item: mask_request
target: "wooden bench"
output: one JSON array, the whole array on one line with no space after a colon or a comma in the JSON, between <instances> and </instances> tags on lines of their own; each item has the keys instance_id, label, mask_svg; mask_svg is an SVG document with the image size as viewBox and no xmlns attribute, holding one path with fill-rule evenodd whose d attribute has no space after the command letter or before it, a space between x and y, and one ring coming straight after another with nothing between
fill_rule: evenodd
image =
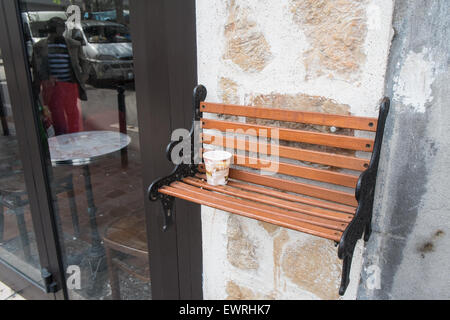
<instances>
[{"instance_id":1,"label":"wooden bench","mask_svg":"<svg viewBox=\"0 0 450 320\"><path fill-rule=\"evenodd\" d=\"M164 215L164 230L170 223L174 199L178 198L309 234L334 241L338 246L338 257L343 260L342 278L339 293L343 296L348 285L351 263L356 242L364 235L364 240L368 241L371 231L372 210L378 166L385 124L390 103L388 98L384 98L381 104L379 118L347 116L256 107L229 105L205 102L207 90L202 85L194 89L194 124L188 140L190 147L189 163L179 164L169 176L154 181L149 189L149 198L153 201L162 200ZM227 186L211 186L206 183L205 170L201 158L202 153L208 146L234 148L234 164L230 170L230 180ZM168 158L172 162L172 153L184 140L180 139L169 144L166 151ZM272 155L273 150L277 151L280 161L271 159L271 163L275 169L270 169L263 160ZM363 131L375 133L375 139L354 136L355 131ZM212 117L205 118L204 113L228 116L226 121ZM241 135L228 135L224 138L217 132L226 132L240 130ZM254 137L275 139L276 134L282 143L278 144L272 140L262 141ZM264 174L271 170L276 171L276 176ZM201 148L196 147L196 141L200 141ZM200 133L195 130L196 126L201 128ZM266 124L276 122L276 126ZM314 130L318 125L322 130ZM327 134L322 129L328 128Z\"/></svg>"}]
</instances>

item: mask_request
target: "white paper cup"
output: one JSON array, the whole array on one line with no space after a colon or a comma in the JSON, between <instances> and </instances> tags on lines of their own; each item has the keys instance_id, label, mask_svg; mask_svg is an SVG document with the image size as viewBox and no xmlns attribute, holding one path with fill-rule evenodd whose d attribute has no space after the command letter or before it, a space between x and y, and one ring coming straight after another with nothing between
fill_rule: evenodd
<instances>
[{"instance_id":1,"label":"white paper cup","mask_svg":"<svg viewBox=\"0 0 450 320\"><path fill-rule=\"evenodd\" d=\"M207 183L214 186L222 185L226 185L228 182L230 163L231 165L231 158L234 156L230 153L225 151L220 151L210 151L206 152L203 156L206 169Z\"/></svg>"}]
</instances>

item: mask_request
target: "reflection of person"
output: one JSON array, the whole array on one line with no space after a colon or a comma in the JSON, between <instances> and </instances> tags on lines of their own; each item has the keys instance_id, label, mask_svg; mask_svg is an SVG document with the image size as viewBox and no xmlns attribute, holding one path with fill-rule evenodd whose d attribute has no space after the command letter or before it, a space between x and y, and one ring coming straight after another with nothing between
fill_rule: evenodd
<instances>
[{"instance_id":1,"label":"reflection of person","mask_svg":"<svg viewBox=\"0 0 450 320\"><path fill-rule=\"evenodd\" d=\"M55 17L50 20L48 24L49 32L49 37L38 42L33 46L32 67L33 65L33 86L36 97L38 96L42 86L42 97L44 105L47 105L50 110L56 135L78 132L82 130L81 125L81 113L78 104L78 97L82 100L87 100L86 90L84 84L88 76L85 57L80 42L63 36L65 29L65 23L63 19Z\"/></svg>"}]
</instances>

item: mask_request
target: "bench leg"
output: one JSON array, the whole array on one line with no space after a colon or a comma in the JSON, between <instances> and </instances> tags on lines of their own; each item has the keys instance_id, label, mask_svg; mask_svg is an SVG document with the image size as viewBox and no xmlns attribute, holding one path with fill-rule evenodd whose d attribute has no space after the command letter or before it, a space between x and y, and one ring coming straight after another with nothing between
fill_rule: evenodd
<instances>
[{"instance_id":1,"label":"bench leg","mask_svg":"<svg viewBox=\"0 0 450 320\"><path fill-rule=\"evenodd\" d=\"M347 288L350 280L349 275L350 277L350 272L352 260L352 255L347 255L343 260L342 274L341 283L339 291L340 296L344 295Z\"/></svg>"},{"instance_id":2,"label":"bench leg","mask_svg":"<svg viewBox=\"0 0 450 320\"><path fill-rule=\"evenodd\" d=\"M371 218L370 220L366 225L364 231L364 241L367 242L370 238L372 231L372 227Z\"/></svg>"},{"instance_id":3,"label":"bench leg","mask_svg":"<svg viewBox=\"0 0 450 320\"><path fill-rule=\"evenodd\" d=\"M112 254L113 254L112 250L110 248L106 247L106 255L108 270L110 281L112 300L121 300L120 295L119 276L117 270L114 265L112 258Z\"/></svg>"}]
</instances>

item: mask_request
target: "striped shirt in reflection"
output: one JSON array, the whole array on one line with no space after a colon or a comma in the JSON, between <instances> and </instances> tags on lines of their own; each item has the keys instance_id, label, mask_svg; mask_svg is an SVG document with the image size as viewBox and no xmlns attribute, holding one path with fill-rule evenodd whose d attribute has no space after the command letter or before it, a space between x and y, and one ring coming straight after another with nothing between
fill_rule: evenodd
<instances>
[{"instance_id":1,"label":"striped shirt in reflection","mask_svg":"<svg viewBox=\"0 0 450 320\"><path fill-rule=\"evenodd\" d=\"M49 42L48 47L48 55L50 70L50 74L60 82L73 82L73 77L70 58L66 43L56 43L50 44Z\"/></svg>"}]
</instances>

